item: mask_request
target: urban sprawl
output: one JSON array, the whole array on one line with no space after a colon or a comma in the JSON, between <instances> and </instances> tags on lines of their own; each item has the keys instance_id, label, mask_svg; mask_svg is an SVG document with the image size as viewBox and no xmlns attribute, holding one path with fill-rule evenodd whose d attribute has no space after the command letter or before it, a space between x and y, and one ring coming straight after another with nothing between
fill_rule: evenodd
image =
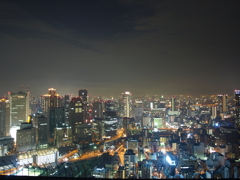
<instances>
[{"instance_id":1,"label":"urban sprawl","mask_svg":"<svg viewBox=\"0 0 240 180\"><path fill-rule=\"evenodd\" d=\"M0 99L0 176L26 176L92 178L117 179L167 179L182 178L186 179L225 178L240 178L240 134L240 90L233 90L232 95L224 94L189 96L185 95L164 96L160 95L137 96L128 91L124 92L117 97L90 96L87 89L75 90L79 94L75 97L69 94L59 95L55 88L49 88L44 95L38 97L32 96L27 89L9 93Z\"/></svg>"}]
</instances>

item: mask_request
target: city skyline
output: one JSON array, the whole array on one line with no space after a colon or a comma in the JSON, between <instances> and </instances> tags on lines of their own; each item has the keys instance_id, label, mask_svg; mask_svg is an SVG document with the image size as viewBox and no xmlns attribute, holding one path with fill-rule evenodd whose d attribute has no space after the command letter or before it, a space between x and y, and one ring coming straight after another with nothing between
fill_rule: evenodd
<instances>
[{"instance_id":1,"label":"city skyline","mask_svg":"<svg viewBox=\"0 0 240 180\"><path fill-rule=\"evenodd\" d=\"M238 76L239 57L240 23L239 1L124 1L85 1L30 1L26 0L18 1L12 0L8 1L0 0L0 46L1 70L3 77L0 81L2 85L0 92L0 97L9 92L16 92L21 89L21 85L29 85L29 89L33 95L42 95L51 87L56 88L59 94L77 94L78 89L88 89L90 94L98 94L115 96L129 90L133 95L169 95L226 94L233 95L234 89L240 89L240 80Z\"/></svg>"}]
</instances>

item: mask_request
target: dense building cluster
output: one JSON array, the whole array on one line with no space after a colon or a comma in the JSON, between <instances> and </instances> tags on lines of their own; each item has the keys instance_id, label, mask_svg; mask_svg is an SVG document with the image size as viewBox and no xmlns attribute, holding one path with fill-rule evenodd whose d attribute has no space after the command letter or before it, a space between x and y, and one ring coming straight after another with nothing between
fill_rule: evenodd
<instances>
[{"instance_id":1,"label":"dense building cluster","mask_svg":"<svg viewBox=\"0 0 240 180\"><path fill-rule=\"evenodd\" d=\"M138 179L198 178L240 178L240 102L240 90L235 90L232 96L226 94L190 96L178 95L168 97L160 96L135 96L126 90L120 97L89 96L87 89L79 89L77 98L67 94L62 96L56 93L56 89L49 88L48 93L38 97L33 97L27 90L16 93L9 92L7 97L0 98L0 168L1 174L7 174L6 170L15 169L10 173L16 175L20 171L18 167L22 166L29 169L29 165L34 166L42 166L48 164L51 171L47 176L63 176L71 170L71 176L82 177L85 171L85 177L103 178ZM87 159L86 163L94 159L94 163L91 163L91 168L85 169L75 169L70 165ZM61 164L65 164L63 168L56 168ZM45 174L43 170L38 175Z\"/></svg>"}]
</instances>

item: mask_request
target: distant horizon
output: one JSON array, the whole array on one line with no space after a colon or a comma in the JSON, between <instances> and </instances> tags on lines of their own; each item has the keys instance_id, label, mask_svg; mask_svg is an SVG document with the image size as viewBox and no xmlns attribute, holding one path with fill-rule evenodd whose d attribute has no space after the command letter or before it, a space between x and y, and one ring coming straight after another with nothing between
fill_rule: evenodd
<instances>
[{"instance_id":1,"label":"distant horizon","mask_svg":"<svg viewBox=\"0 0 240 180\"><path fill-rule=\"evenodd\" d=\"M53 88L56 89L56 93L60 95L61 96L63 96L67 94L72 96L73 97L77 97L78 95L78 90L81 89L87 89L88 91L88 95L91 96L100 96L111 97L115 97L122 96L122 92L123 93L127 91L131 92L133 97L138 96L162 96L166 97L177 96L193 96L191 97L200 96L212 96L220 94L226 94L229 96L234 96L234 91L235 89L232 90L232 93L227 92L217 93L187 93L183 94L177 93L172 94L168 93L157 93L159 94L153 93L147 93L143 94L139 93L136 93L133 91L128 90L128 89L124 91L118 91L118 94L116 93L113 94L113 92L109 93L109 94L105 92L106 93L97 93L96 90L89 88L78 88L74 91L76 92L65 92L58 87L59 88L56 88L52 86L46 89L42 93L38 93L40 92L39 90L37 94L36 91L33 90L32 91L30 86L27 87L30 89L22 89L11 91L7 91L6 93L2 93L1 97L4 97L5 94L7 98L7 92L17 93L21 91L25 91L26 90L30 91L30 95L35 96L40 96L46 94L49 88ZM65 86L63 89L66 88ZM43 89L42 87L41 89Z\"/></svg>"}]
</instances>

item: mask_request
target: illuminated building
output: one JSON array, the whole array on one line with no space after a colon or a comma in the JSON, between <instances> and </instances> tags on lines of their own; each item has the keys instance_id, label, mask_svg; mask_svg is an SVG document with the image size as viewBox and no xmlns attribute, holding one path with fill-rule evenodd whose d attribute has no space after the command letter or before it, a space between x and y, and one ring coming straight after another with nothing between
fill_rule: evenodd
<instances>
[{"instance_id":1,"label":"illuminated building","mask_svg":"<svg viewBox=\"0 0 240 180\"><path fill-rule=\"evenodd\" d=\"M240 125L240 90L235 90L235 94L236 106L236 124L239 129Z\"/></svg>"},{"instance_id":2,"label":"illuminated building","mask_svg":"<svg viewBox=\"0 0 240 180\"><path fill-rule=\"evenodd\" d=\"M9 100L4 99L0 99L0 137L3 136L10 136L10 107Z\"/></svg>"},{"instance_id":3,"label":"illuminated building","mask_svg":"<svg viewBox=\"0 0 240 180\"><path fill-rule=\"evenodd\" d=\"M211 109L212 110L211 113L211 118L214 119L217 117L217 107L216 106L212 106Z\"/></svg>"},{"instance_id":4,"label":"illuminated building","mask_svg":"<svg viewBox=\"0 0 240 180\"><path fill-rule=\"evenodd\" d=\"M97 166L95 167L94 168L92 174L93 177L95 178L99 178L104 179L102 178L110 179L110 169L108 168L106 168L102 166Z\"/></svg>"},{"instance_id":5,"label":"illuminated building","mask_svg":"<svg viewBox=\"0 0 240 180\"><path fill-rule=\"evenodd\" d=\"M108 100L104 102L105 112L116 112L116 102L112 100Z\"/></svg>"},{"instance_id":6,"label":"illuminated building","mask_svg":"<svg viewBox=\"0 0 240 180\"><path fill-rule=\"evenodd\" d=\"M159 108L165 108L166 104L166 102L164 96L161 96L159 104Z\"/></svg>"},{"instance_id":7,"label":"illuminated building","mask_svg":"<svg viewBox=\"0 0 240 180\"><path fill-rule=\"evenodd\" d=\"M218 97L220 101L220 105L219 103L220 107L220 113L226 113L227 111L227 101L228 95L226 94L219 94Z\"/></svg>"},{"instance_id":8,"label":"illuminated building","mask_svg":"<svg viewBox=\"0 0 240 180\"><path fill-rule=\"evenodd\" d=\"M88 90L86 89L80 89L78 90L79 96L80 97L81 97L83 102L88 102Z\"/></svg>"},{"instance_id":9,"label":"illuminated building","mask_svg":"<svg viewBox=\"0 0 240 180\"><path fill-rule=\"evenodd\" d=\"M38 114L34 114L36 115L32 117L33 128L34 126L36 129L36 142L37 148L41 149L44 148L48 147L48 143L49 139L48 140L49 134L49 125L48 120L44 115Z\"/></svg>"},{"instance_id":10,"label":"illuminated building","mask_svg":"<svg viewBox=\"0 0 240 180\"><path fill-rule=\"evenodd\" d=\"M115 111L117 111L116 102L111 100L108 100L104 102L104 109L103 111L104 119L109 118L115 118L117 116L117 112Z\"/></svg>"},{"instance_id":11,"label":"illuminated building","mask_svg":"<svg viewBox=\"0 0 240 180\"><path fill-rule=\"evenodd\" d=\"M62 146L71 145L72 143L72 131L71 127L70 127L64 126L66 127L57 127L55 128L54 139L54 145L58 147Z\"/></svg>"},{"instance_id":12,"label":"illuminated building","mask_svg":"<svg viewBox=\"0 0 240 180\"><path fill-rule=\"evenodd\" d=\"M124 165L126 172L126 177L127 177L131 174L135 174L136 172L136 166L135 168L136 162L136 157L134 151L132 149L128 149L124 155Z\"/></svg>"},{"instance_id":13,"label":"illuminated building","mask_svg":"<svg viewBox=\"0 0 240 180\"><path fill-rule=\"evenodd\" d=\"M3 156L5 156L8 152L14 148L14 138L11 137L11 136L8 136L4 137L0 137L0 157Z\"/></svg>"},{"instance_id":14,"label":"illuminated building","mask_svg":"<svg viewBox=\"0 0 240 180\"><path fill-rule=\"evenodd\" d=\"M32 123L24 122L26 123L21 123L20 130L17 130L16 141L16 151L19 152L32 150L36 149L36 128L33 128Z\"/></svg>"},{"instance_id":15,"label":"illuminated building","mask_svg":"<svg viewBox=\"0 0 240 180\"><path fill-rule=\"evenodd\" d=\"M31 113L29 103L30 105L30 93L29 91L25 92L19 91L21 92L15 93L8 92L8 97L10 105L10 127L13 126L20 126L21 123L26 122L26 121L28 117Z\"/></svg>"},{"instance_id":16,"label":"illuminated building","mask_svg":"<svg viewBox=\"0 0 240 180\"><path fill-rule=\"evenodd\" d=\"M41 96L42 102L42 107L43 113L46 117L48 113L48 108L51 107L51 108L58 107L62 107L62 99L60 95L58 94L56 94L56 89L52 88L49 88L48 90L48 94L45 94Z\"/></svg>"},{"instance_id":17,"label":"illuminated building","mask_svg":"<svg viewBox=\"0 0 240 180\"><path fill-rule=\"evenodd\" d=\"M27 165L32 163L36 163L38 166L40 165L52 163L56 163L58 158L59 158L59 152L58 150L53 148L50 148L48 149L35 150L29 151L27 153L19 154L17 160L19 165Z\"/></svg>"},{"instance_id":18,"label":"illuminated building","mask_svg":"<svg viewBox=\"0 0 240 180\"><path fill-rule=\"evenodd\" d=\"M95 102L93 102L92 105L92 117L95 118L103 118L103 102L97 101Z\"/></svg>"},{"instance_id":19,"label":"illuminated building","mask_svg":"<svg viewBox=\"0 0 240 180\"><path fill-rule=\"evenodd\" d=\"M123 109L122 114L121 116L124 117L132 117L132 101L131 96L133 95L129 92L127 91L124 93L122 93L122 111Z\"/></svg>"},{"instance_id":20,"label":"illuminated building","mask_svg":"<svg viewBox=\"0 0 240 180\"><path fill-rule=\"evenodd\" d=\"M77 125L82 124L84 123L83 114L83 103L81 98L79 97L73 97L70 102L69 107L69 125L71 126L72 130L73 141L76 141L77 139Z\"/></svg>"},{"instance_id":21,"label":"illuminated building","mask_svg":"<svg viewBox=\"0 0 240 180\"><path fill-rule=\"evenodd\" d=\"M65 111L65 123L68 124L69 124L68 120L69 112L69 107L70 99L70 95L66 94L65 94L63 98L63 107Z\"/></svg>"},{"instance_id":22,"label":"illuminated building","mask_svg":"<svg viewBox=\"0 0 240 180\"><path fill-rule=\"evenodd\" d=\"M173 96L171 99L171 111L176 111L176 98Z\"/></svg>"},{"instance_id":23,"label":"illuminated building","mask_svg":"<svg viewBox=\"0 0 240 180\"><path fill-rule=\"evenodd\" d=\"M124 147L127 149L132 149L135 154L138 154L139 140L134 139L130 138L127 138L124 142Z\"/></svg>"},{"instance_id":24,"label":"illuminated building","mask_svg":"<svg viewBox=\"0 0 240 180\"><path fill-rule=\"evenodd\" d=\"M175 174L175 170L177 163L177 159L176 155L175 155L171 152L170 151L166 152L165 162L166 160L165 167L165 173L167 177L171 176L172 178Z\"/></svg>"},{"instance_id":25,"label":"illuminated building","mask_svg":"<svg viewBox=\"0 0 240 180\"><path fill-rule=\"evenodd\" d=\"M118 171L116 173L116 178L119 179L126 179L126 171L124 166L119 166Z\"/></svg>"}]
</instances>

